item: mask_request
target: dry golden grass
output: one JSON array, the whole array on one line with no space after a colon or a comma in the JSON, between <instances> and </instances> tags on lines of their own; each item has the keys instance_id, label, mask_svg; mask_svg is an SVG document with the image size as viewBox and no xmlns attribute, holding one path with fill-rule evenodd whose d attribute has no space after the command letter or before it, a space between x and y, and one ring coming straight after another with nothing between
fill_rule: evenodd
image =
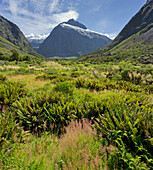
<instances>
[{"instance_id":1,"label":"dry golden grass","mask_svg":"<svg viewBox=\"0 0 153 170\"><path fill-rule=\"evenodd\" d=\"M46 68L38 67L32 66L27 67L31 70L42 71L46 70Z\"/></svg>"},{"instance_id":2,"label":"dry golden grass","mask_svg":"<svg viewBox=\"0 0 153 170\"><path fill-rule=\"evenodd\" d=\"M4 69L11 69L16 70L20 68L21 67L17 66L8 65L6 66L5 64Z\"/></svg>"},{"instance_id":3,"label":"dry golden grass","mask_svg":"<svg viewBox=\"0 0 153 170\"><path fill-rule=\"evenodd\" d=\"M47 69L52 68L56 70L71 70L71 68L69 67L65 67L60 64L53 61L49 61L49 62L44 63L44 67Z\"/></svg>"},{"instance_id":4,"label":"dry golden grass","mask_svg":"<svg viewBox=\"0 0 153 170\"><path fill-rule=\"evenodd\" d=\"M0 66L0 70L4 70L4 67L2 66Z\"/></svg>"},{"instance_id":5,"label":"dry golden grass","mask_svg":"<svg viewBox=\"0 0 153 170\"><path fill-rule=\"evenodd\" d=\"M20 82L25 84L27 89L32 90L33 90L44 87L44 86L46 83L50 83L50 80L39 80L37 79L36 81L36 75L30 74L32 75L19 75L11 76L7 76L8 80L16 82Z\"/></svg>"}]
</instances>

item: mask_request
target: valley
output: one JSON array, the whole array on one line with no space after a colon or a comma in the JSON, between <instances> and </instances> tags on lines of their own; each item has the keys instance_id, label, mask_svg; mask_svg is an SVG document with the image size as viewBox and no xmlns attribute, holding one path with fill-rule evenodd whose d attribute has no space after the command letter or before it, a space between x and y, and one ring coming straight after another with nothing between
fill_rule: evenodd
<instances>
[{"instance_id":1,"label":"valley","mask_svg":"<svg viewBox=\"0 0 153 170\"><path fill-rule=\"evenodd\" d=\"M38 37L30 36L25 37L17 26L3 17L0 17L0 169L4 170L13 169L32 169L49 170L64 169L81 170L85 169L108 170L141 169L139 170L153 169L153 43L152 39L153 35L153 25L152 21L153 11L153 0L148 0L140 10L127 24L114 40L112 40L106 36L90 30L84 25L73 19L61 23L55 27L46 39ZM33 42L32 46L29 41ZM35 47L35 51L31 46Z\"/></svg>"}]
</instances>

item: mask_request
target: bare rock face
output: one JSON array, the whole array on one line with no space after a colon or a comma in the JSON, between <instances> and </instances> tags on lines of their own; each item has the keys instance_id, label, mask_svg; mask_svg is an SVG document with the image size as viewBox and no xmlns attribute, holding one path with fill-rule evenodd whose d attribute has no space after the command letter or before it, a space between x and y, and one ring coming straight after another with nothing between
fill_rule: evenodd
<instances>
[{"instance_id":1,"label":"bare rock face","mask_svg":"<svg viewBox=\"0 0 153 170\"><path fill-rule=\"evenodd\" d=\"M15 45L20 47L22 49L29 51L33 51L33 49L30 43L26 38L24 35L17 26L13 23L4 18L5 17L0 16L0 36L9 41Z\"/></svg>"},{"instance_id":2,"label":"bare rock face","mask_svg":"<svg viewBox=\"0 0 153 170\"><path fill-rule=\"evenodd\" d=\"M107 37L101 34L97 33L93 31L88 30L84 25L72 19L67 22L62 23L55 27L51 33L44 41L40 46L37 52L41 54L46 57L52 57L57 56L61 57L80 56L84 54L88 53L108 44L112 40Z\"/></svg>"}]
</instances>

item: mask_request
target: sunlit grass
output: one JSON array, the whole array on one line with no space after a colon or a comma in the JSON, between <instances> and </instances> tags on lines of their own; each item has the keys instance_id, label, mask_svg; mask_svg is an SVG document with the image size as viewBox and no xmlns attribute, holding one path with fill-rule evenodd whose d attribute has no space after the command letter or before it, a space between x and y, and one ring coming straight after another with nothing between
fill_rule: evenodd
<instances>
[{"instance_id":1,"label":"sunlit grass","mask_svg":"<svg viewBox=\"0 0 153 170\"><path fill-rule=\"evenodd\" d=\"M15 116L19 113L19 119L15 117L15 121L21 119L19 125L27 131L28 136L27 138L22 134L18 136L17 140L13 143L6 142L6 150L3 151L0 157L0 169L28 169L56 169L82 169L107 169L107 161L109 161L106 157L106 145L97 136L96 132L91 127L91 123L88 121L84 121L83 124L77 122L69 121L72 119L77 120L83 117L92 120L93 126L99 115L104 114L103 111L108 108L114 108L119 109L121 104L126 107L137 104L138 108L142 106L148 108L153 101L153 95L147 91L144 90L144 86L140 83L140 90L143 89L142 91L138 91L126 88L129 84L125 81L121 75L126 66L124 64L121 69L119 65L109 66L87 65L72 63L66 61L50 62L43 62L40 64L28 64L28 62L22 62L15 64L18 62L10 62L10 64L5 66L0 66L1 71L0 75L7 77L7 80L1 83L7 84L8 81L15 82L22 82L25 86L25 90L29 92L20 98L15 99L23 106L23 110L16 106L15 103L11 103L10 109L15 109L11 112ZM62 130L58 137L51 131L54 122L46 120L50 118L56 121L57 126L62 121L68 118L66 125L65 123ZM153 74L144 72L141 76L146 73L145 79L146 83L151 83ZM67 84L74 86L72 93L64 93L69 88L65 89L64 88ZM118 80L122 82L124 86L121 88L117 86L112 87L110 83L118 82ZM43 127L38 139L33 135L38 136L34 132L35 128ZM108 81L107 88L95 88L98 86L92 86L94 81L96 85L102 85L107 83L106 79ZM131 68L130 74L136 77L140 76L140 72L133 72ZM84 79L82 86L77 86L76 83L78 79ZM111 147L107 148L108 153L113 153L113 143L111 143ZM69 119L65 113L69 113L75 115ZM33 131L29 131L29 124L33 126ZM110 159L111 164L117 164L117 162L112 162L112 159ZM131 87L135 86L134 82L131 82ZM29 119L28 111L32 115ZM47 78L43 78L43 75L47 75ZM46 112L50 117L46 118ZM27 119L26 124L22 121ZM88 82L92 82L90 87ZM34 101L37 105L32 105ZM18 139L23 138L22 142ZM110 78L106 76L110 74ZM42 113L38 111L42 109ZM28 102L26 104L26 98ZM56 109L52 109L53 106ZM60 115L60 121L58 115Z\"/></svg>"},{"instance_id":2,"label":"sunlit grass","mask_svg":"<svg viewBox=\"0 0 153 170\"><path fill-rule=\"evenodd\" d=\"M50 80L36 80L36 75L30 74L32 75L19 75L11 76L7 76L8 80L16 82L20 82L26 85L25 86L25 87L30 90L32 90L30 91L36 90L43 87L47 84L50 83ZM50 86L52 86L51 84Z\"/></svg>"}]
</instances>

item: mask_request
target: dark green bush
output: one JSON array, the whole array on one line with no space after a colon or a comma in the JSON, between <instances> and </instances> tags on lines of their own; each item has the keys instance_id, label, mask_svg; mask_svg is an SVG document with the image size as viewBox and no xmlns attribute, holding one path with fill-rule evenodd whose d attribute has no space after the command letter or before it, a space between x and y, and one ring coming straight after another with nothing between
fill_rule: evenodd
<instances>
[{"instance_id":1,"label":"dark green bush","mask_svg":"<svg viewBox=\"0 0 153 170\"><path fill-rule=\"evenodd\" d=\"M74 91L75 87L74 84L73 84L69 82L61 82L57 84L56 85L54 88L55 91L62 92L62 93L72 95Z\"/></svg>"},{"instance_id":2,"label":"dark green bush","mask_svg":"<svg viewBox=\"0 0 153 170\"><path fill-rule=\"evenodd\" d=\"M19 61L20 59L20 58L19 54L17 50L13 49L12 51L11 49L12 55L10 57L10 61L15 61L13 60Z\"/></svg>"}]
</instances>

